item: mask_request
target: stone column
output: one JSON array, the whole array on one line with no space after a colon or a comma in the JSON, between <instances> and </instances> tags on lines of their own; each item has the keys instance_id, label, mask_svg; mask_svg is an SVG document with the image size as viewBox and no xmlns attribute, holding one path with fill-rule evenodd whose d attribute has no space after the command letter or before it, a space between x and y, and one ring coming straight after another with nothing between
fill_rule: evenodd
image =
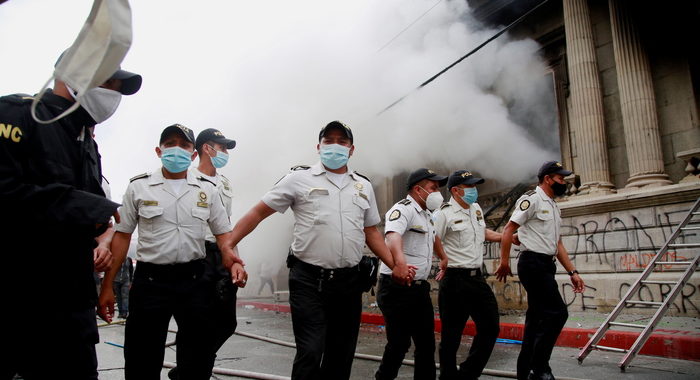
<instances>
[{"instance_id":1,"label":"stone column","mask_svg":"<svg viewBox=\"0 0 700 380\"><path fill-rule=\"evenodd\" d=\"M657 118L655 97L648 58L639 39L634 23L626 9L630 2L614 0L609 0L609 6L613 44L621 109L626 142L626 147L630 177L627 182L627 188L633 188L645 186L655 186L671 184L664 172L664 164Z\"/></svg>"},{"instance_id":2,"label":"stone column","mask_svg":"<svg viewBox=\"0 0 700 380\"><path fill-rule=\"evenodd\" d=\"M574 169L580 175L581 183L578 194L597 193L610 193L614 187L610 181L602 93L587 0L563 0L565 30L567 49L567 61L570 85L571 107L571 127L575 134L578 164Z\"/></svg>"}]
</instances>

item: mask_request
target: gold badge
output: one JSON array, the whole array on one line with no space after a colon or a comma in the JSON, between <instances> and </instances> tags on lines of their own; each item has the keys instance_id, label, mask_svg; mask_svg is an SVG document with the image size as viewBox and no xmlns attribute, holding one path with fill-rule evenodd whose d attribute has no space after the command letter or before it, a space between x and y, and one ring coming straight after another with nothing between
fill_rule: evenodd
<instances>
[{"instance_id":1,"label":"gold badge","mask_svg":"<svg viewBox=\"0 0 700 380\"><path fill-rule=\"evenodd\" d=\"M393 221L398 219L401 215L400 211L399 210L395 210L390 214L389 219L389 221Z\"/></svg>"},{"instance_id":2,"label":"gold badge","mask_svg":"<svg viewBox=\"0 0 700 380\"><path fill-rule=\"evenodd\" d=\"M520 204L519 207L521 211L525 211L529 208L530 204L531 203L527 200L523 200Z\"/></svg>"},{"instance_id":3,"label":"gold badge","mask_svg":"<svg viewBox=\"0 0 700 380\"><path fill-rule=\"evenodd\" d=\"M363 184L359 182L356 182L354 185L354 186L356 189L361 191L363 188Z\"/></svg>"},{"instance_id":4,"label":"gold badge","mask_svg":"<svg viewBox=\"0 0 700 380\"><path fill-rule=\"evenodd\" d=\"M145 206L158 206L158 201L150 200L145 200L141 203Z\"/></svg>"},{"instance_id":5,"label":"gold badge","mask_svg":"<svg viewBox=\"0 0 700 380\"><path fill-rule=\"evenodd\" d=\"M476 217L478 221L482 220L483 218L481 210L477 210L476 213Z\"/></svg>"},{"instance_id":6,"label":"gold badge","mask_svg":"<svg viewBox=\"0 0 700 380\"><path fill-rule=\"evenodd\" d=\"M207 194L205 192L201 191L200 190L199 197L200 201L205 202L207 199Z\"/></svg>"},{"instance_id":7,"label":"gold badge","mask_svg":"<svg viewBox=\"0 0 700 380\"><path fill-rule=\"evenodd\" d=\"M465 178L473 175L472 174L472 173L468 171L465 171L465 172L461 174L461 177Z\"/></svg>"}]
</instances>

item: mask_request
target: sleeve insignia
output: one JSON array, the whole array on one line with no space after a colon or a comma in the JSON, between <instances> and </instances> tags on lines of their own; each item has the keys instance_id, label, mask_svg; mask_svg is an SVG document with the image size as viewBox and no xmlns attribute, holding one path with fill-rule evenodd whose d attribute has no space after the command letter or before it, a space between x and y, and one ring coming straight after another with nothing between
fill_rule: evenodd
<instances>
[{"instance_id":1,"label":"sleeve insignia","mask_svg":"<svg viewBox=\"0 0 700 380\"><path fill-rule=\"evenodd\" d=\"M398 219L401 215L401 212L398 210L393 210L389 216L389 221L393 221Z\"/></svg>"},{"instance_id":2,"label":"sleeve insignia","mask_svg":"<svg viewBox=\"0 0 700 380\"><path fill-rule=\"evenodd\" d=\"M520 203L519 208L521 211L525 211L530 207L530 203L529 200L524 200Z\"/></svg>"}]
</instances>

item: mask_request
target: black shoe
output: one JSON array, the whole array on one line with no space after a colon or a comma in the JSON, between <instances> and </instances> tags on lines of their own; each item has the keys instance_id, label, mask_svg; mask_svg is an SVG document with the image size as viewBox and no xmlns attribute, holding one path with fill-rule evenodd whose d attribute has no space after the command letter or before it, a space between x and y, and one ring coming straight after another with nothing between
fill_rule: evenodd
<instances>
[{"instance_id":1,"label":"black shoe","mask_svg":"<svg viewBox=\"0 0 700 380\"><path fill-rule=\"evenodd\" d=\"M179 379L177 367L173 367L175 368L170 369L168 373L168 378L171 380L177 380Z\"/></svg>"},{"instance_id":2,"label":"black shoe","mask_svg":"<svg viewBox=\"0 0 700 380\"><path fill-rule=\"evenodd\" d=\"M530 372L527 379L530 380L555 380L555 378L552 373L548 371L547 372L537 373L533 372L535 371L530 371Z\"/></svg>"}]
</instances>

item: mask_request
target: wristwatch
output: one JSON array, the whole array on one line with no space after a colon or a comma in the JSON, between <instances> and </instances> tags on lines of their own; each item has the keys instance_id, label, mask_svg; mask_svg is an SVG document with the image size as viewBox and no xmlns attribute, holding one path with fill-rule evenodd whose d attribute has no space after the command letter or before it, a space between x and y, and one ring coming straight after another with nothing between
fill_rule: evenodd
<instances>
[{"instance_id":1,"label":"wristwatch","mask_svg":"<svg viewBox=\"0 0 700 380\"><path fill-rule=\"evenodd\" d=\"M579 273L575 268L573 271L569 271L567 272L569 276L573 276L575 274L579 274Z\"/></svg>"}]
</instances>

